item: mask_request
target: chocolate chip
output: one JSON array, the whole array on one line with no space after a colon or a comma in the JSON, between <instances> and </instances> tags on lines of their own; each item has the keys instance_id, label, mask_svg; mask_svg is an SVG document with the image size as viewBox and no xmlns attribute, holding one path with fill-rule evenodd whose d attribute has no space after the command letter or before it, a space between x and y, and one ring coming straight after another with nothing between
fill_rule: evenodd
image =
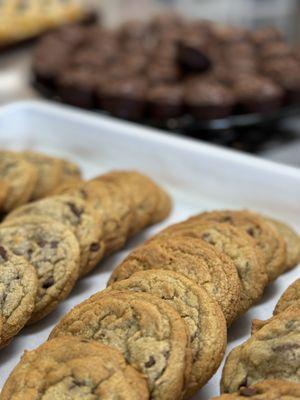
<instances>
[{"instance_id":1,"label":"chocolate chip","mask_svg":"<svg viewBox=\"0 0 300 400\"><path fill-rule=\"evenodd\" d=\"M7 261L8 259L7 252L5 248L1 246L0 247L0 256L4 259L2 260Z\"/></svg>"},{"instance_id":2,"label":"chocolate chip","mask_svg":"<svg viewBox=\"0 0 300 400\"><path fill-rule=\"evenodd\" d=\"M254 237L255 233L253 228L249 228L248 227L247 232L250 236Z\"/></svg>"},{"instance_id":3,"label":"chocolate chip","mask_svg":"<svg viewBox=\"0 0 300 400\"><path fill-rule=\"evenodd\" d=\"M51 248L54 249L58 247L59 242L57 241L52 241L50 244Z\"/></svg>"},{"instance_id":4,"label":"chocolate chip","mask_svg":"<svg viewBox=\"0 0 300 400\"><path fill-rule=\"evenodd\" d=\"M253 388L249 387L241 387L239 391L239 394L242 396L247 397L251 397L257 394L258 394L258 390L252 387Z\"/></svg>"},{"instance_id":5,"label":"chocolate chip","mask_svg":"<svg viewBox=\"0 0 300 400\"><path fill-rule=\"evenodd\" d=\"M98 243L92 243L90 246L90 251L95 252L99 250L100 248L100 244Z\"/></svg>"},{"instance_id":6,"label":"chocolate chip","mask_svg":"<svg viewBox=\"0 0 300 400\"><path fill-rule=\"evenodd\" d=\"M47 279L43 284L43 288L46 289L50 287L54 284L54 279L51 277Z\"/></svg>"},{"instance_id":7,"label":"chocolate chip","mask_svg":"<svg viewBox=\"0 0 300 400\"><path fill-rule=\"evenodd\" d=\"M47 242L45 240L41 239L37 241L38 246L42 248L46 246Z\"/></svg>"},{"instance_id":8,"label":"chocolate chip","mask_svg":"<svg viewBox=\"0 0 300 400\"><path fill-rule=\"evenodd\" d=\"M70 209L74 215L76 215L79 219L80 217L83 212L84 211L78 208L77 207L74 203L70 202L67 203L70 208Z\"/></svg>"},{"instance_id":9,"label":"chocolate chip","mask_svg":"<svg viewBox=\"0 0 300 400\"><path fill-rule=\"evenodd\" d=\"M222 222L232 222L232 218L229 216L225 216L222 218Z\"/></svg>"},{"instance_id":10,"label":"chocolate chip","mask_svg":"<svg viewBox=\"0 0 300 400\"><path fill-rule=\"evenodd\" d=\"M153 364L154 366L156 362L153 356L150 356L149 360L144 364L146 368L149 368L153 366Z\"/></svg>"},{"instance_id":11,"label":"chocolate chip","mask_svg":"<svg viewBox=\"0 0 300 400\"><path fill-rule=\"evenodd\" d=\"M168 357L169 359L170 352L169 351L165 351L163 354L163 355L167 361Z\"/></svg>"},{"instance_id":12,"label":"chocolate chip","mask_svg":"<svg viewBox=\"0 0 300 400\"><path fill-rule=\"evenodd\" d=\"M80 341L83 343L90 343L90 341L86 339L81 339Z\"/></svg>"},{"instance_id":13,"label":"chocolate chip","mask_svg":"<svg viewBox=\"0 0 300 400\"><path fill-rule=\"evenodd\" d=\"M86 200L87 198L88 200L88 196L86 190L82 189L80 189L80 191L82 198Z\"/></svg>"},{"instance_id":14,"label":"chocolate chip","mask_svg":"<svg viewBox=\"0 0 300 400\"><path fill-rule=\"evenodd\" d=\"M277 346L272 347L273 351L278 352L284 351L295 350L300 348L300 344L294 343L286 343L288 344L284 344Z\"/></svg>"}]
</instances>

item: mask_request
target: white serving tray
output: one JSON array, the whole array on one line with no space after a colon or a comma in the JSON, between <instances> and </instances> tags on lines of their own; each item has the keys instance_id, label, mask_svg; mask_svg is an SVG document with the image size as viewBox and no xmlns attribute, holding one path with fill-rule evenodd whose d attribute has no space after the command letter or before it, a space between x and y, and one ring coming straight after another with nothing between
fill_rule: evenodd
<instances>
[{"instance_id":1,"label":"white serving tray","mask_svg":"<svg viewBox=\"0 0 300 400\"><path fill-rule=\"evenodd\" d=\"M174 200L174 210L170 218L162 224L156 226L139 235L127 245L126 249L104 261L92 274L79 282L69 298L60 305L57 310L36 325L25 329L4 349L0 351L0 388L25 349L33 349L46 340L52 328L68 310L97 291L103 289L112 270L125 256L129 250L162 227L201 211L217 208L249 208L289 222L300 232L300 170L195 141L172 136L165 133L114 119L44 102L29 101L14 104L0 108L0 148L21 149L33 149L60 156L69 157L80 164L87 178L111 169L121 168L128 169L135 168L150 175L170 192ZM299 267L283 275L274 283L268 287L262 301L236 322L229 330L228 350L245 340L249 336L251 319L270 317L274 306L284 289L299 276ZM194 399L206 400L219 393L220 370Z\"/></svg>"}]
</instances>

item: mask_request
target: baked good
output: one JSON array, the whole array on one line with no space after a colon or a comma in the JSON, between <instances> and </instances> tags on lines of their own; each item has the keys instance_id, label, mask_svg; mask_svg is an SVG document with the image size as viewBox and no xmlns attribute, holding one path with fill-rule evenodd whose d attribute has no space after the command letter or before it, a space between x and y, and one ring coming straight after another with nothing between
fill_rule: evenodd
<instances>
[{"instance_id":1,"label":"baked good","mask_svg":"<svg viewBox=\"0 0 300 400\"><path fill-rule=\"evenodd\" d=\"M232 91L220 83L211 81L206 81L200 78L192 78L187 80L185 87L184 101L188 110L195 118L204 120L213 119L224 118L231 114L235 101Z\"/></svg>"},{"instance_id":2,"label":"baked good","mask_svg":"<svg viewBox=\"0 0 300 400\"><path fill-rule=\"evenodd\" d=\"M93 179L108 182L113 182L117 185L124 196L124 195L130 199L132 206L132 223L129 234L133 235L143 229L147 226L158 222L166 218L169 214L171 210L171 200L167 193L148 177L136 171L113 171L95 178Z\"/></svg>"},{"instance_id":3,"label":"baked good","mask_svg":"<svg viewBox=\"0 0 300 400\"><path fill-rule=\"evenodd\" d=\"M8 212L20 205L24 204L29 200L37 182L37 169L29 163L21 158L18 154L8 151L0 151L0 180L4 182L7 186L5 199L2 203L2 209L4 212Z\"/></svg>"},{"instance_id":4,"label":"baked good","mask_svg":"<svg viewBox=\"0 0 300 400\"><path fill-rule=\"evenodd\" d=\"M182 74L180 69L176 63L171 60L165 60L161 59L154 64L148 67L146 74L147 79L149 82L149 86L160 84L176 84L179 80Z\"/></svg>"},{"instance_id":5,"label":"baked good","mask_svg":"<svg viewBox=\"0 0 300 400\"><path fill-rule=\"evenodd\" d=\"M41 217L28 216L9 221L0 225L0 243L10 250L15 254L23 257L35 268L38 279L38 288L35 300L34 308L29 323L33 323L44 317L57 307L60 301L67 297L78 279L80 256L78 243L73 233L63 225L55 221L46 220Z\"/></svg>"},{"instance_id":6,"label":"baked good","mask_svg":"<svg viewBox=\"0 0 300 400\"><path fill-rule=\"evenodd\" d=\"M186 70L194 72L203 72L207 70L211 67L211 61L209 55L208 49L209 45L206 37L199 35L197 31L192 31L194 29L190 30L179 39L178 46L178 60Z\"/></svg>"},{"instance_id":7,"label":"baked good","mask_svg":"<svg viewBox=\"0 0 300 400\"><path fill-rule=\"evenodd\" d=\"M201 221L191 221L187 220L169 227L160 232L155 238L175 236L193 237L201 239L212 245L217 251L225 254L231 259L237 270L241 286L241 290L239 304L239 309L241 314L248 310L251 306L261 298L265 287L268 281L266 270L260 252L258 253L253 239L248 236L244 231L229 224L223 223L201 223Z\"/></svg>"},{"instance_id":8,"label":"baked good","mask_svg":"<svg viewBox=\"0 0 300 400\"><path fill-rule=\"evenodd\" d=\"M70 161L70 160L63 159L61 160L62 164L62 168L61 181L64 182L74 180L80 180L81 178L81 171L79 166L75 163Z\"/></svg>"},{"instance_id":9,"label":"baked good","mask_svg":"<svg viewBox=\"0 0 300 400\"><path fill-rule=\"evenodd\" d=\"M0 248L0 312L2 323L2 332L0 338L0 348L9 342L11 338L17 334L24 326L30 318L34 308L37 290L37 277L36 272L32 265L22 257L14 255L8 248L1 245Z\"/></svg>"},{"instance_id":10,"label":"baked good","mask_svg":"<svg viewBox=\"0 0 300 400\"><path fill-rule=\"evenodd\" d=\"M276 315L284 311L289 307L294 304L295 304L300 301L300 279L297 279L287 288L280 298L274 310L273 315Z\"/></svg>"},{"instance_id":11,"label":"baked good","mask_svg":"<svg viewBox=\"0 0 300 400\"><path fill-rule=\"evenodd\" d=\"M46 400L61 399L99 399L108 400L114 397L124 400L147 400L149 396L147 385L143 376L127 364L121 354L115 349L97 342L68 337L69 338L58 338L45 343L33 351L26 352L7 380L0 396L2 400L15 400L19 399L30 400L41 398Z\"/></svg>"},{"instance_id":12,"label":"baked good","mask_svg":"<svg viewBox=\"0 0 300 400\"><path fill-rule=\"evenodd\" d=\"M221 388L223 393L232 393L237 391L242 387L248 387L260 381L268 379L285 379L292 382L300 383L299 371L300 353L300 333L299 329L300 323L300 316L299 307L292 307L274 317L251 336L246 342L232 350L226 360L222 376Z\"/></svg>"},{"instance_id":13,"label":"baked good","mask_svg":"<svg viewBox=\"0 0 300 400\"><path fill-rule=\"evenodd\" d=\"M165 270L148 270L135 273L128 279L117 282L104 291L114 290L150 293L164 300L175 309L187 325L191 340L192 362L192 368L186 392L185 397L191 396L205 384L217 370L223 358L226 345L226 322L223 314L219 306L208 294L205 290L181 274ZM92 299L100 299L96 294Z\"/></svg>"},{"instance_id":14,"label":"baked good","mask_svg":"<svg viewBox=\"0 0 300 400\"><path fill-rule=\"evenodd\" d=\"M241 387L238 392L229 394L224 394L218 397L211 398L213 400L229 400L250 398L256 400L295 400L300 398L300 383L291 382L284 380L279 380L274 379L272 380L262 381L256 384L252 385L248 387Z\"/></svg>"},{"instance_id":15,"label":"baked good","mask_svg":"<svg viewBox=\"0 0 300 400\"><path fill-rule=\"evenodd\" d=\"M5 181L1 179L0 182L0 211L2 208L4 203L6 198L7 198L8 190L9 186L8 185Z\"/></svg>"},{"instance_id":16,"label":"baked good","mask_svg":"<svg viewBox=\"0 0 300 400\"><path fill-rule=\"evenodd\" d=\"M285 242L286 246L286 261L285 270L291 269L297 265L300 261L300 236L288 225L280 221L268 218L267 219L276 229Z\"/></svg>"},{"instance_id":17,"label":"baked good","mask_svg":"<svg viewBox=\"0 0 300 400\"><path fill-rule=\"evenodd\" d=\"M265 45L267 43L272 43L276 42L281 41L283 40L283 36L281 31L275 27L271 26L265 26L257 29L251 33L250 32L250 37L254 44L257 46Z\"/></svg>"},{"instance_id":18,"label":"baked good","mask_svg":"<svg viewBox=\"0 0 300 400\"><path fill-rule=\"evenodd\" d=\"M150 398L155 399L172 400L181 396L188 381L191 365L191 355L189 345L189 340L185 324L175 310L165 302L157 297L149 294L115 291L101 297L96 301L87 300L67 314L51 333L50 338L61 336L78 336L85 339L92 339L117 348L124 356L127 362L133 366L147 378L150 394Z\"/></svg>"},{"instance_id":19,"label":"baked good","mask_svg":"<svg viewBox=\"0 0 300 400\"><path fill-rule=\"evenodd\" d=\"M102 222L89 203L75 196L67 195L53 196L25 205L15 210L6 217L6 220L15 220L21 217L28 216L40 216L47 217L63 224L74 233L79 243L80 249L80 275L84 275L92 270L103 256L105 249L104 243L102 239L103 229Z\"/></svg>"},{"instance_id":20,"label":"baked good","mask_svg":"<svg viewBox=\"0 0 300 400\"><path fill-rule=\"evenodd\" d=\"M240 295L240 284L237 272L235 267L231 260L222 254L218 254L212 247L200 239L181 237L157 240L141 246L131 252L127 258L114 270L108 283L110 285L117 281L129 278L133 273L144 270L153 269L161 269L170 270L181 273L198 285L203 286L207 291L219 304L229 325L238 316L238 311Z\"/></svg>"},{"instance_id":21,"label":"baked good","mask_svg":"<svg viewBox=\"0 0 300 400\"><path fill-rule=\"evenodd\" d=\"M258 249L263 254L268 276L270 281L276 279L284 270L286 262L286 247L283 239L273 227L258 214L245 210L238 211L228 210L216 211L202 213L190 219L195 221L224 222L231 224L242 229L255 240Z\"/></svg>"},{"instance_id":22,"label":"baked good","mask_svg":"<svg viewBox=\"0 0 300 400\"><path fill-rule=\"evenodd\" d=\"M31 164L37 171L37 180L33 191L31 195L31 199L34 200L39 199L48 195L59 183L61 177L62 171L62 164L61 160L47 155L31 151L25 151L18 154Z\"/></svg>"},{"instance_id":23,"label":"baked good","mask_svg":"<svg viewBox=\"0 0 300 400\"><path fill-rule=\"evenodd\" d=\"M161 85L156 85L150 88L147 95L148 103L148 112L150 117L156 119L160 120L179 117L183 111L183 88L181 85L163 84L159 84Z\"/></svg>"}]
</instances>

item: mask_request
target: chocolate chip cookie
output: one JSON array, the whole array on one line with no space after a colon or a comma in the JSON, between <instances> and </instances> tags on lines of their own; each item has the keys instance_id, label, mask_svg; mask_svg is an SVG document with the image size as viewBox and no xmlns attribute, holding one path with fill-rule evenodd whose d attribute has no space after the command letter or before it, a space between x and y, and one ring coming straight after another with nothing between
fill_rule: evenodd
<instances>
[{"instance_id":1,"label":"chocolate chip cookie","mask_svg":"<svg viewBox=\"0 0 300 400\"><path fill-rule=\"evenodd\" d=\"M3 181L7 185L5 198L2 204L2 211L7 212L27 202L31 196L37 181L37 169L30 164L15 153L7 151L0 151L0 181Z\"/></svg>"},{"instance_id":2,"label":"chocolate chip cookie","mask_svg":"<svg viewBox=\"0 0 300 400\"><path fill-rule=\"evenodd\" d=\"M82 340L78 338L66 337L68 338L58 338L47 342L35 350L25 353L20 361L7 380L0 396L2 400L32 400L41 399L45 400L64 399L107 400L115 399L130 400L149 400L149 394L145 378L126 363L122 355L117 350L94 341Z\"/></svg>"},{"instance_id":3,"label":"chocolate chip cookie","mask_svg":"<svg viewBox=\"0 0 300 400\"><path fill-rule=\"evenodd\" d=\"M238 392L229 394L224 394L218 397L215 397L211 400L226 400L243 399L250 398L256 400L295 400L300 398L300 383L291 382L284 380L277 380L268 380L257 383L248 387L241 387Z\"/></svg>"},{"instance_id":4,"label":"chocolate chip cookie","mask_svg":"<svg viewBox=\"0 0 300 400\"><path fill-rule=\"evenodd\" d=\"M15 210L7 216L6 221L26 216L40 216L47 217L61 223L71 230L75 235L79 243L80 249L80 275L84 275L91 271L103 256L105 248L102 238L103 230L101 222L98 215L94 211L92 206L87 202L75 196L61 195L63 196L55 196L43 199L23 206Z\"/></svg>"},{"instance_id":5,"label":"chocolate chip cookie","mask_svg":"<svg viewBox=\"0 0 300 400\"><path fill-rule=\"evenodd\" d=\"M289 226L283 222L272 219L267 219L276 229L285 242L286 245L287 255L285 270L289 270L295 267L300 261L300 236Z\"/></svg>"},{"instance_id":6,"label":"chocolate chip cookie","mask_svg":"<svg viewBox=\"0 0 300 400\"><path fill-rule=\"evenodd\" d=\"M110 285L116 281L129 278L133 273L144 270L153 269L161 269L170 270L181 273L198 285L203 286L212 297L219 303L228 324L232 322L238 314L238 304L240 296L240 284L237 272L235 267L231 260L223 254L219 254L209 245L201 239L182 237L175 237L173 238L163 238L141 246L132 252L113 272L109 281Z\"/></svg>"},{"instance_id":7,"label":"chocolate chip cookie","mask_svg":"<svg viewBox=\"0 0 300 400\"><path fill-rule=\"evenodd\" d=\"M42 198L50 194L53 189L59 184L62 171L62 163L59 159L52 157L39 153L31 151L27 151L20 153L20 156L35 167L38 173L37 180L35 187L31 195L31 199L34 200Z\"/></svg>"},{"instance_id":8,"label":"chocolate chip cookie","mask_svg":"<svg viewBox=\"0 0 300 400\"><path fill-rule=\"evenodd\" d=\"M282 312L292 305L293 304L300 301L300 279L298 279L290 285L283 294L280 298L274 310L273 314L276 315Z\"/></svg>"},{"instance_id":9,"label":"chocolate chip cookie","mask_svg":"<svg viewBox=\"0 0 300 400\"><path fill-rule=\"evenodd\" d=\"M29 216L12 220L0 225L0 242L8 248L15 254L24 257L35 268L38 279L38 289L34 309L29 322L32 323L37 321L44 317L56 308L60 301L66 298L76 283L79 273L79 269L80 255L78 241L72 232L63 225L55 221L44 219L40 217Z\"/></svg>"},{"instance_id":10,"label":"chocolate chip cookie","mask_svg":"<svg viewBox=\"0 0 300 400\"><path fill-rule=\"evenodd\" d=\"M124 196L128 197L131 201L133 214L132 223L129 234L132 235L140 231L147 226L158 222L164 219L169 215L171 208L171 201L168 195L148 177L136 171L114 171L95 178L95 180L114 182L119 188Z\"/></svg>"},{"instance_id":11,"label":"chocolate chip cookie","mask_svg":"<svg viewBox=\"0 0 300 400\"><path fill-rule=\"evenodd\" d=\"M181 397L188 380L191 367L191 355L188 335L185 323L174 309L164 301L153 295L142 293L115 291L101 297L96 301L86 301L69 312L51 333L50 338L61 336L78 336L82 338L95 340L118 349L122 353L129 364L134 367L147 378L151 399L168 400L173 400Z\"/></svg>"},{"instance_id":12,"label":"chocolate chip cookie","mask_svg":"<svg viewBox=\"0 0 300 400\"><path fill-rule=\"evenodd\" d=\"M261 257L261 253L258 254L255 248L255 242L239 228L226 223L203 223L196 221L184 221L184 222L170 226L157 235L157 239L163 236L179 236L194 237L202 239L213 246L216 250L225 254L231 259L237 270L240 279L241 287L241 295L239 304L240 314L242 314L249 309L251 305L261 298L264 289L268 281L268 279L265 267L262 263Z\"/></svg>"},{"instance_id":13,"label":"chocolate chip cookie","mask_svg":"<svg viewBox=\"0 0 300 400\"><path fill-rule=\"evenodd\" d=\"M172 271L162 270L148 270L135 273L128 279L117 282L112 285L111 290L126 290L136 292L144 292L152 294L164 300L176 310L187 325L191 340L192 360L192 368L190 378L188 384L186 396L191 396L198 390L211 378L218 368L223 358L226 345L226 322L223 314L219 306L203 288L195 284L183 275ZM93 299L99 299L99 295L96 294ZM109 289L101 293L106 293Z\"/></svg>"},{"instance_id":14,"label":"chocolate chip cookie","mask_svg":"<svg viewBox=\"0 0 300 400\"><path fill-rule=\"evenodd\" d=\"M68 160L63 159L61 160L62 166L62 171L60 179L61 182L65 182L76 181L81 179L82 175L80 168L77 164Z\"/></svg>"},{"instance_id":15,"label":"chocolate chip cookie","mask_svg":"<svg viewBox=\"0 0 300 400\"><path fill-rule=\"evenodd\" d=\"M223 370L221 386L222 392L229 393L237 392L242 387L248 387L260 381L268 379L285 379L294 382L300 383L299 369L300 367L300 314L299 307L292 307L274 317L267 323L253 334L245 343L232 350L227 359Z\"/></svg>"},{"instance_id":16,"label":"chocolate chip cookie","mask_svg":"<svg viewBox=\"0 0 300 400\"><path fill-rule=\"evenodd\" d=\"M37 277L34 267L26 261L23 257L17 256L0 243L0 312L3 324L0 339L0 347L3 346L22 329L29 319L33 311L37 292Z\"/></svg>"},{"instance_id":17,"label":"chocolate chip cookie","mask_svg":"<svg viewBox=\"0 0 300 400\"><path fill-rule=\"evenodd\" d=\"M223 222L228 223L244 230L248 235L254 239L258 248L263 253L266 268L269 279L271 281L275 279L284 271L286 263L286 246L284 241L275 228L262 217L252 212L245 210L240 211L228 210L222 211L215 211L203 213L191 218L190 220L216 222Z\"/></svg>"},{"instance_id":18,"label":"chocolate chip cookie","mask_svg":"<svg viewBox=\"0 0 300 400\"><path fill-rule=\"evenodd\" d=\"M1 210L4 204L5 200L7 196L8 190L8 185L4 180L0 180L0 210Z\"/></svg>"}]
</instances>

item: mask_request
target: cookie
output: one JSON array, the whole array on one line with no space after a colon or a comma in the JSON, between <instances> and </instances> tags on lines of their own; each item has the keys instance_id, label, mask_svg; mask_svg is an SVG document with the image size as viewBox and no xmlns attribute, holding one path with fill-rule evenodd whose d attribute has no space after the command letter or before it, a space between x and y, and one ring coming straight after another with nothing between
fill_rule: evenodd
<instances>
[{"instance_id":1,"label":"cookie","mask_svg":"<svg viewBox=\"0 0 300 400\"><path fill-rule=\"evenodd\" d=\"M173 400L181 397L189 376L191 365L191 356L188 336L185 323L174 309L164 301L153 295L141 293L115 291L102 296L96 301L86 301L69 312L51 333L50 338L61 336L78 336L82 338L95 340L118 349L124 356L127 362L147 378L151 399L168 400Z\"/></svg>"},{"instance_id":2,"label":"cookie","mask_svg":"<svg viewBox=\"0 0 300 400\"><path fill-rule=\"evenodd\" d=\"M127 365L121 353L114 349L94 341L81 340L77 338L68 337L54 339L43 344L35 350L26 352L7 380L1 394L1 400L34 400L39 399L48 400L61 399L109 400L113 399L132 400L149 400L149 394L145 379L133 368Z\"/></svg>"},{"instance_id":3,"label":"cookie","mask_svg":"<svg viewBox=\"0 0 300 400\"><path fill-rule=\"evenodd\" d=\"M0 180L0 211L2 208L4 203L6 198L7 198L8 190L8 185L4 180Z\"/></svg>"},{"instance_id":4,"label":"cookie","mask_svg":"<svg viewBox=\"0 0 300 400\"><path fill-rule=\"evenodd\" d=\"M191 218L190 220L216 222L226 222L244 230L248 235L254 239L258 248L263 253L266 268L269 279L271 281L277 278L284 270L286 263L286 246L284 241L273 226L257 214L244 210L240 211L229 210L215 211L203 213Z\"/></svg>"},{"instance_id":5,"label":"cookie","mask_svg":"<svg viewBox=\"0 0 300 400\"><path fill-rule=\"evenodd\" d=\"M105 244L105 254L108 255L123 247L128 237L130 227L132 220L132 206L129 198L125 198L120 191L114 182L105 182L94 180L96 181L90 181L78 183L73 182L69 183L66 183L60 187L61 192L87 200L91 203L95 212L99 214L99 216L103 222L103 240Z\"/></svg>"},{"instance_id":6,"label":"cookie","mask_svg":"<svg viewBox=\"0 0 300 400\"><path fill-rule=\"evenodd\" d=\"M61 160L39 153L31 151L27 151L20 153L20 156L35 167L38 173L37 180L36 184L33 191L31 195L31 199L34 200L42 198L50 194L53 189L59 184L62 171L62 165Z\"/></svg>"},{"instance_id":7,"label":"cookie","mask_svg":"<svg viewBox=\"0 0 300 400\"><path fill-rule=\"evenodd\" d=\"M56 308L60 301L66 298L74 286L78 278L79 270L80 255L78 241L72 232L63 225L55 221L44 219L40 217L29 216L12 220L0 225L0 243L4 245L17 255L22 256L35 268L38 279L38 289L34 309L29 322L30 323L36 322L47 315Z\"/></svg>"},{"instance_id":8,"label":"cookie","mask_svg":"<svg viewBox=\"0 0 300 400\"><path fill-rule=\"evenodd\" d=\"M192 360L192 368L190 377L187 388L186 397L192 396L198 390L211 378L218 368L223 358L226 345L226 322L223 314L219 306L208 294L205 289L195 284L190 280L181 274L165 270L149 270L135 273L128 279L117 282L110 289L123 291L144 292L152 294L164 300L175 309L187 325L191 340ZM99 298L96 293L95 298Z\"/></svg>"},{"instance_id":9,"label":"cookie","mask_svg":"<svg viewBox=\"0 0 300 400\"><path fill-rule=\"evenodd\" d=\"M226 400L243 399L250 398L256 400L295 400L300 398L300 383L291 382L284 380L275 380L268 380L257 383L248 387L241 387L238 392L230 394L224 394L218 397L215 397L211 400Z\"/></svg>"},{"instance_id":10,"label":"cookie","mask_svg":"<svg viewBox=\"0 0 300 400\"><path fill-rule=\"evenodd\" d=\"M300 308L293 306L272 319L257 331L243 344L237 347L229 353L223 371L221 385L222 392L229 393L237 392L242 387L248 387L260 381L268 379L285 379L294 382L300 383L299 369L300 365Z\"/></svg>"},{"instance_id":11,"label":"cookie","mask_svg":"<svg viewBox=\"0 0 300 400\"><path fill-rule=\"evenodd\" d=\"M240 314L242 314L250 308L252 304L258 301L261 297L268 280L265 267L262 263L261 257L261 253L256 253L254 240L251 238L240 229L225 223L201 223L201 221L185 221L167 228L157 235L158 238L165 236L177 236L194 237L202 239L215 247L216 250L225 254L231 259L237 270L240 279L241 287L241 295L239 305Z\"/></svg>"},{"instance_id":12,"label":"cookie","mask_svg":"<svg viewBox=\"0 0 300 400\"><path fill-rule=\"evenodd\" d=\"M103 229L100 218L94 211L91 205L87 202L75 196L61 195L63 196L55 196L43 199L18 208L8 215L5 221L27 216L40 216L47 217L61 223L71 230L75 235L79 243L80 249L80 276L84 275L92 270L103 256L105 248L102 238Z\"/></svg>"},{"instance_id":13,"label":"cookie","mask_svg":"<svg viewBox=\"0 0 300 400\"><path fill-rule=\"evenodd\" d=\"M61 160L62 166L62 171L60 179L61 182L65 182L81 180L82 176L82 174L79 166L73 162L63 159Z\"/></svg>"},{"instance_id":14,"label":"cookie","mask_svg":"<svg viewBox=\"0 0 300 400\"><path fill-rule=\"evenodd\" d=\"M267 219L276 229L285 242L287 251L286 260L285 270L289 270L296 266L300 261L300 236L289 226L283 222L271 219Z\"/></svg>"},{"instance_id":15,"label":"cookie","mask_svg":"<svg viewBox=\"0 0 300 400\"><path fill-rule=\"evenodd\" d=\"M22 257L14 255L12 252L1 244L0 247L0 312L2 320L2 332L0 338L0 347L4 345L23 328L31 316L34 308L37 290L37 278L35 270L31 264L30 264Z\"/></svg>"},{"instance_id":16,"label":"cookie","mask_svg":"<svg viewBox=\"0 0 300 400\"><path fill-rule=\"evenodd\" d=\"M284 311L293 304L300 301L300 279L298 279L290 285L283 294L280 298L274 310L273 315L276 315Z\"/></svg>"},{"instance_id":17,"label":"cookie","mask_svg":"<svg viewBox=\"0 0 300 400\"><path fill-rule=\"evenodd\" d=\"M7 151L0 151L0 181L3 181L7 186L5 199L2 203L2 211L8 212L17 207L24 204L29 200L37 182L37 169L29 163L21 158L18 154Z\"/></svg>"},{"instance_id":18,"label":"cookie","mask_svg":"<svg viewBox=\"0 0 300 400\"><path fill-rule=\"evenodd\" d=\"M168 195L148 177L136 171L114 171L95 178L95 180L114 182L118 186L124 197L129 197L132 204L132 212L133 214L132 223L129 234L133 235L148 226L164 219L169 215L171 208L171 201Z\"/></svg>"},{"instance_id":19,"label":"cookie","mask_svg":"<svg viewBox=\"0 0 300 400\"><path fill-rule=\"evenodd\" d=\"M198 285L203 286L212 297L219 303L228 324L232 322L238 314L238 304L240 296L240 283L236 269L231 260L223 254L217 254L213 248L202 240L196 238L174 237L151 242L140 247L133 251L113 272L108 284L110 285L117 281L129 278L133 273L144 270L153 269L161 269L170 270L181 273Z\"/></svg>"}]
</instances>

